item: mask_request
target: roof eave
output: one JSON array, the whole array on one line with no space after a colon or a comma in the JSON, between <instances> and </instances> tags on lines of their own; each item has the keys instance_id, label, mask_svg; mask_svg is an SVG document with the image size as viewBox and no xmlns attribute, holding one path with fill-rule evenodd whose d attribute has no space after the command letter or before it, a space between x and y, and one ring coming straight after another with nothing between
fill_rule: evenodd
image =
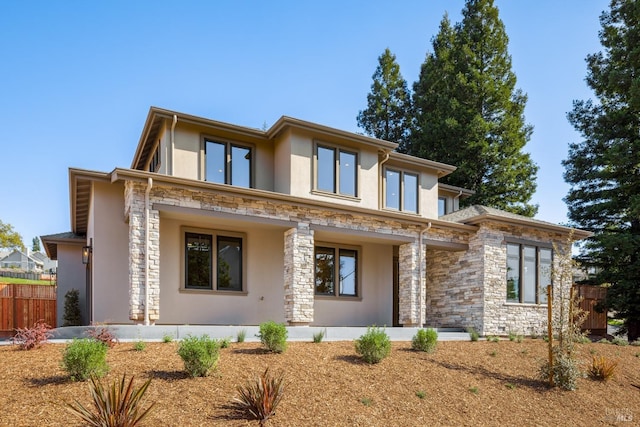
<instances>
[{"instance_id":1,"label":"roof eave","mask_svg":"<svg viewBox=\"0 0 640 427\"><path fill-rule=\"evenodd\" d=\"M575 240L581 240L592 236L593 233L584 230L548 223L542 223L533 221L529 221L525 219L521 220L514 218L509 218L495 215L487 213L463 220L465 224L476 225L485 222L496 222L519 226L525 226L568 235L572 233Z\"/></svg>"}]
</instances>

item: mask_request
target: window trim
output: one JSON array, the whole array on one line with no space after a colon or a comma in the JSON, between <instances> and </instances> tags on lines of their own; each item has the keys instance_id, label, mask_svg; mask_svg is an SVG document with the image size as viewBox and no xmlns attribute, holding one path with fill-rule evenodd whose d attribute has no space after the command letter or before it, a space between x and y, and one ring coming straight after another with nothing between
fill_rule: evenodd
<instances>
[{"instance_id":1,"label":"window trim","mask_svg":"<svg viewBox=\"0 0 640 427\"><path fill-rule=\"evenodd\" d=\"M182 226L180 229L180 268L179 293L186 293L209 294L230 295L248 295L247 264L247 233L225 230L188 227ZM186 286L186 239L187 233L205 234L211 236L212 242L212 247L210 263L211 268L209 281L211 288L201 289ZM241 239L242 253L241 264L241 275L242 277L241 290L223 289L218 289L217 278L217 267L218 237L223 237L237 239Z\"/></svg>"},{"instance_id":2,"label":"window trim","mask_svg":"<svg viewBox=\"0 0 640 427\"><path fill-rule=\"evenodd\" d=\"M312 193L315 193L353 200L360 200L360 166L361 156L359 150L349 148L321 141L314 141L313 152L313 159ZM318 159L318 149L320 148L331 150L334 152L334 170L333 183L334 191L329 191L318 188L318 181L320 169ZM340 193L340 153L350 154L355 156L355 180L354 187L355 195Z\"/></svg>"},{"instance_id":3,"label":"window trim","mask_svg":"<svg viewBox=\"0 0 640 427\"><path fill-rule=\"evenodd\" d=\"M443 216L448 214L448 198L444 196L439 196L438 199L438 216ZM444 206L443 213L444 214L440 215L440 209L439 209L441 200L442 201L444 202Z\"/></svg>"},{"instance_id":4,"label":"window trim","mask_svg":"<svg viewBox=\"0 0 640 427\"><path fill-rule=\"evenodd\" d=\"M206 154L206 147L208 142L221 144L224 145L225 155L225 159L224 163L225 167L224 176L225 174L224 185L236 185L231 182L233 165L232 158L232 151L233 147L244 148L250 150L249 167L249 188L255 188L255 157L256 148L254 144L246 143L208 135L201 135L200 154L200 170L199 175L201 180L212 183L212 181L207 181L207 172L206 167L207 163Z\"/></svg>"},{"instance_id":5,"label":"window trim","mask_svg":"<svg viewBox=\"0 0 640 427\"><path fill-rule=\"evenodd\" d=\"M362 248L358 246L318 241L314 243L314 298L334 301L337 300L362 301ZM315 271L316 253L317 248L321 248L332 249L336 260L334 263L334 289L333 294L323 293L316 292L315 279L316 275ZM355 295L341 294L339 278L340 274L339 261L341 250L354 251L356 254L356 271Z\"/></svg>"},{"instance_id":6,"label":"window trim","mask_svg":"<svg viewBox=\"0 0 640 427\"><path fill-rule=\"evenodd\" d=\"M420 198L421 188L421 174L417 171L389 166L383 166L383 189L382 193L383 201L383 208L390 211L416 215L420 215L421 197ZM399 209L387 206L387 190L388 186L387 179L387 172L389 171L395 172L399 174L400 193L399 196ZM416 178L416 211L411 211L405 210L405 187L404 178L405 174L414 175Z\"/></svg>"},{"instance_id":7,"label":"window trim","mask_svg":"<svg viewBox=\"0 0 640 427\"><path fill-rule=\"evenodd\" d=\"M503 242L505 250L505 265L507 269L505 279L505 303L520 306L547 306L547 302L541 302L541 290L540 281L542 274L541 258L540 254L541 250L550 250L551 254L550 261L550 268L553 269L555 254L552 244L522 239L513 238L515 239L505 239ZM535 249L535 302L524 302L524 271L525 265L524 252L526 247L531 247ZM518 246L518 255L519 267L518 276L519 280L518 287L518 300L511 300L507 298L508 274L508 245ZM554 286L552 273L550 270L549 277L552 287Z\"/></svg>"}]
</instances>

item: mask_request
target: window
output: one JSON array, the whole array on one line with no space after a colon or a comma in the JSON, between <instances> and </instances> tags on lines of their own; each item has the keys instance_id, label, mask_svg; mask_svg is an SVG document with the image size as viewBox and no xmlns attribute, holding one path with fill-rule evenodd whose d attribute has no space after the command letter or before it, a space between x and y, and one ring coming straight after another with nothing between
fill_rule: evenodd
<instances>
[{"instance_id":1,"label":"window","mask_svg":"<svg viewBox=\"0 0 640 427\"><path fill-rule=\"evenodd\" d=\"M157 145L149 165L149 171L152 172L158 172L160 167L161 162L160 151L160 143L159 141Z\"/></svg>"},{"instance_id":2,"label":"window","mask_svg":"<svg viewBox=\"0 0 640 427\"><path fill-rule=\"evenodd\" d=\"M331 147L316 145L316 189L322 191L353 197L357 197L357 154L345 150Z\"/></svg>"},{"instance_id":3,"label":"window","mask_svg":"<svg viewBox=\"0 0 640 427\"><path fill-rule=\"evenodd\" d=\"M228 184L241 187L252 187L252 148L246 146L229 143L210 140L205 139L204 149L205 155L205 181L223 184Z\"/></svg>"},{"instance_id":4,"label":"window","mask_svg":"<svg viewBox=\"0 0 640 427\"><path fill-rule=\"evenodd\" d=\"M418 213L418 175L413 173L397 170L385 169L385 205L387 208L414 213Z\"/></svg>"},{"instance_id":5,"label":"window","mask_svg":"<svg viewBox=\"0 0 640 427\"><path fill-rule=\"evenodd\" d=\"M221 291L243 291L243 237L191 232L185 232L185 276L184 289L216 290ZM215 257L213 245L215 241ZM216 271L215 277L211 272Z\"/></svg>"},{"instance_id":6,"label":"window","mask_svg":"<svg viewBox=\"0 0 640 427\"><path fill-rule=\"evenodd\" d=\"M551 282L552 250L549 248L539 247L527 244L507 243L507 293L506 297L508 302L537 304L546 304L547 300L546 288Z\"/></svg>"},{"instance_id":7,"label":"window","mask_svg":"<svg viewBox=\"0 0 640 427\"><path fill-rule=\"evenodd\" d=\"M315 295L356 297L358 294L358 250L351 248L332 246L317 246L315 249Z\"/></svg>"},{"instance_id":8,"label":"window","mask_svg":"<svg viewBox=\"0 0 640 427\"><path fill-rule=\"evenodd\" d=\"M447 203L447 199L444 197L439 197L438 200L438 216L442 216L447 214L447 209L446 207Z\"/></svg>"}]
</instances>

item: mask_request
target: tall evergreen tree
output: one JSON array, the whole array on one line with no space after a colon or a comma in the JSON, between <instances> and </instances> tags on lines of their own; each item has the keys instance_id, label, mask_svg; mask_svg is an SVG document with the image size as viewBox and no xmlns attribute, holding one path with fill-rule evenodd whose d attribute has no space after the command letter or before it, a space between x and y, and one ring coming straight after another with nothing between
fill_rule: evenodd
<instances>
[{"instance_id":1,"label":"tall evergreen tree","mask_svg":"<svg viewBox=\"0 0 640 427\"><path fill-rule=\"evenodd\" d=\"M32 240L32 250L33 252L37 252L41 250L40 244L40 240L38 237L34 237Z\"/></svg>"},{"instance_id":2,"label":"tall evergreen tree","mask_svg":"<svg viewBox=\"0 0 640 427\"><path fill-rule=\"evenodd\" d=\"M583 262L598 269L594 284L608 283L607 307L625 319L624 326L630 340L640 339L640 49L640 3L632 0L611 0L609 11L603 13L600 18L602 29L599 34L604 51L587 56L587 83L593 90L598 101L574 101L573 108L568 115L569 122L582 134L583 141L570 144L568 158L564 161L565 177L571 188L565 200L569 208L569 217L575 225L593 232L593 236L584 245L581 256Z\"/></svg>"},{"instance_id":3,"label":"tall evergreen tree","mask_svg":"<svg viewBox=\"0 0 640 427\"><path fill-rule=\"evenodd\" d=\"M505 29L492 0L467 0L461 22L452 27L447 16L441 21L439 33L432 41L433 52L428 53L421 69L419 79L414 85L413 101L415 114L414 124L406 151L410 154L458 166L454 173L444 178L443 182L476 191L474 195L464 201L468 204L482 204L533 217L538 207L529 203L536 188L535 178L538 168L523 150L531 135L532 127L524 122L524 110L527 98L516 86L516 77L511 68L511 58L507 49L508 39Z\"/></svg>"},{"instance_id":4,"label":"tall evergreen tree","mask_svg":"<svg viewBox=\"0 0 640 427\"><path fill-rule=\"evenodd\" d=\"M408 119L411 106L407 83L402 76L394 54L387 48L378 59L379 63L372 77L373 81L370 92L367 96L367 108L359 112L357 119L358 126L365 130L367 135L393 142L403 144L406 140L408 133Z\"/></svg>"}]
</instances>

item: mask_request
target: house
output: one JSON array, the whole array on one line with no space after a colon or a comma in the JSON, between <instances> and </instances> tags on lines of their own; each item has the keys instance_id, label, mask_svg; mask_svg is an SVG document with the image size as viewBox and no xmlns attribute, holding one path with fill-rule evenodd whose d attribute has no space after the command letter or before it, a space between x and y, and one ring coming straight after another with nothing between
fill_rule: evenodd
<instances>
[{"instance_id":1,"label":"house","mask_svg":"<svg viewBox=\"0 0 640 427\"><path fill-rule=\"evenodd\" d=\"M51 272L55 273L57 269L57 261L52 260L45 254L39 251L36 251L31 254L32 258L36 259L42 263L42 272Z\"/></svg>"},{"instance_id":2,"label":"house","mask_svg":"<svg viewBox=\"0 0 640 427\"><path fill-rule=\"evenodd\" d=\"M300 326L364 326L374 324L392 326L475 327L481 334L499 334L511 331L527 332L541 328L546 318L545 286L550 282L549 268L553 262L553 245L566 245L569 228L480 206L459 210L459 200L473 193L465 189L439 184L439 179L455 171L456 167L395 152L398 144L284 116L265 131L151 107L130 168L114 168L110 173L70 168L71 232L41 237L48 255L58 261L59 317L63 316L63 295L72 288L80 290L83 321L127 324L256 325L268 319ZM584 238L589 234L576 230L573 238Z\"/></svg>"},{"instance_id":3,"label":"house","mask_svg":"<svg viewBox=\"0 0 640 427\"><path fill-rule=\"evenodd\" d=\"M26 250L26 253L16 249L0 260L0 268L7 269L18 269L30 272L42 272L44 264L39 258L35 257Z\"/></svg>"}]
</instances>

